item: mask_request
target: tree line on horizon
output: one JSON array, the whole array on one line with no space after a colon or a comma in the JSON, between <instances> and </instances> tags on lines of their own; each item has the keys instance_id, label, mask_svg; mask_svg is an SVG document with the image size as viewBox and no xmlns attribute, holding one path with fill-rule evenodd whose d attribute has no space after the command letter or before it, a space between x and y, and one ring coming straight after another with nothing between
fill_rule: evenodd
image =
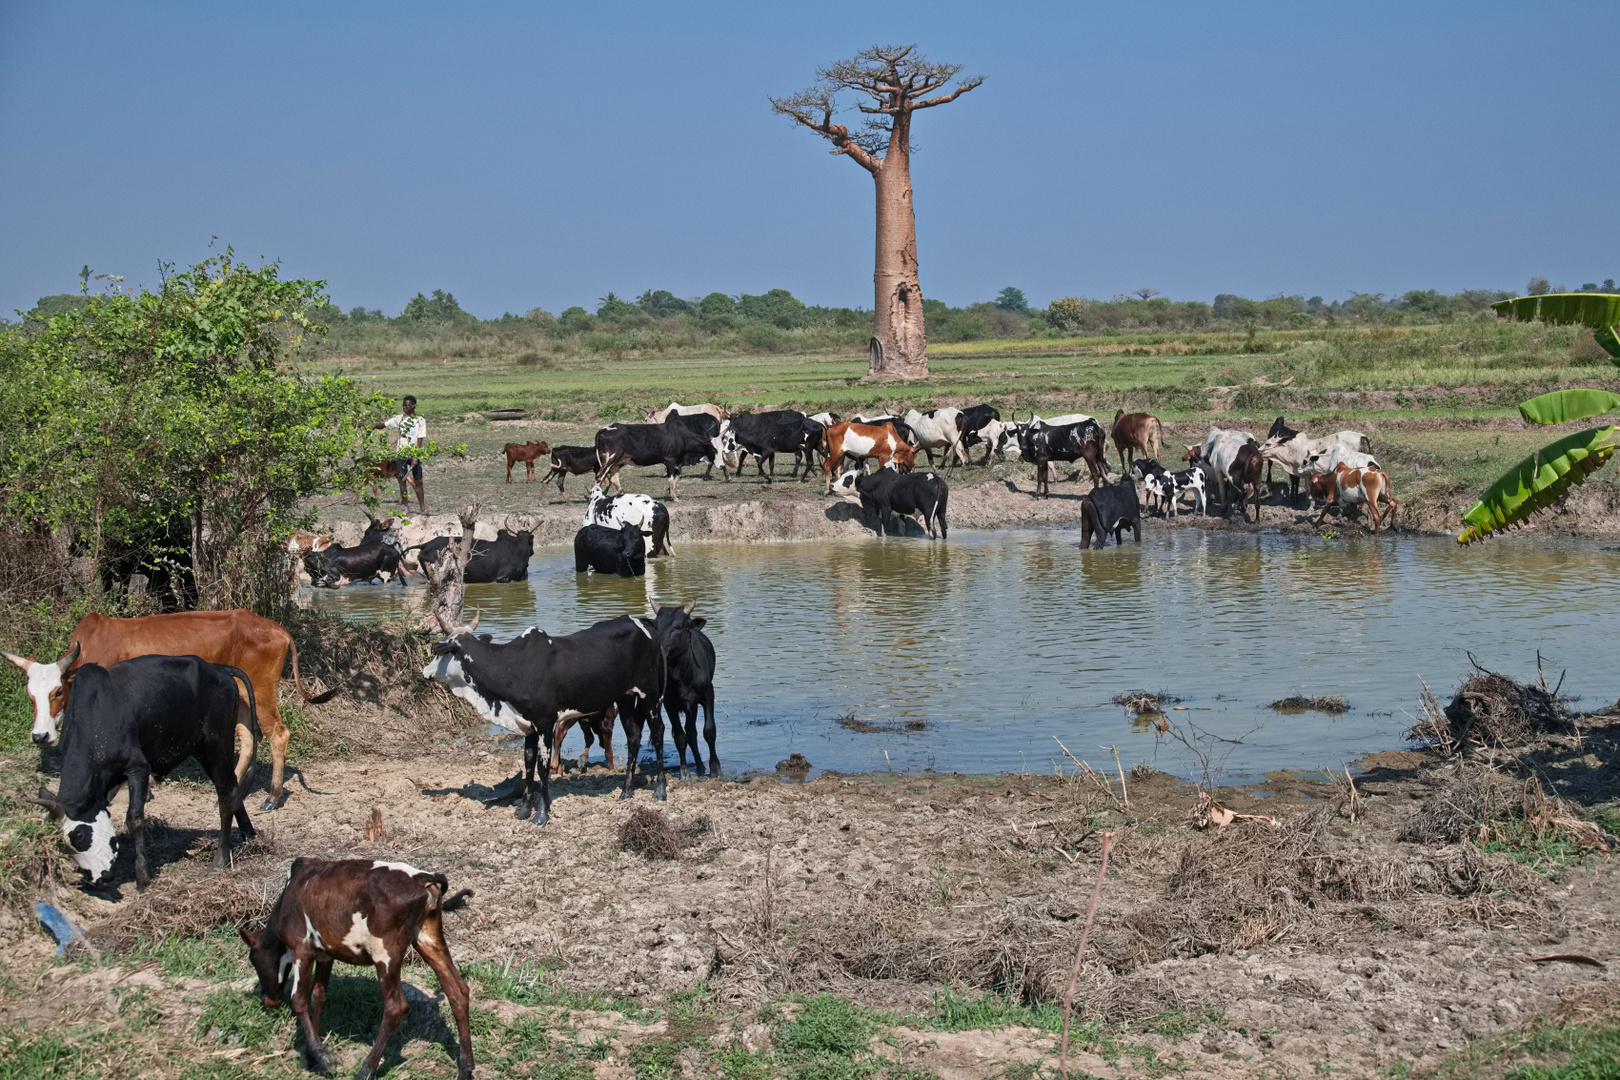
<instances>
[{"instance_id":1,"label":"tree line on horizon","mask_svg":"<svg viewBox=\"0 0 1620 1080\"><path fill-rule=\"evenodd\" d=\"M310 344L321 353L338 354L381 336L406 340L442 337L458 331L470 336L518 332L597 351L667 344L732 343L749 351L778 352L818 345L864 345L873 313L868 309L808 304L778 287L757 295L716 293L683 299L666 290L646 290L632 301L610 291L592 310L575 304L556 314L540 307L483 320L464 309L450 291L417 292L396 316L358 305L347 310L325 301L311 306L306 316L329 329L324 339ZM1417 325L1494 318L1490 304L1519 294L1508 291L1477 289L1448 294L1433 290L1411 290L1399 296L1358 292L1340 301L1299 294L1253 299L1223 292L1210 301L1170 299L1147 287L1105 300L1074 296L1056 298L1043 308L1030 304L1021 289L1009 285L993 299L956 307L931 299L923 300L929 340L934 343L1101 334L1302 329L1348 325ZM25 328L85 304L84 294L43 296L32 310L18 313ZM1567 291L1543 278L1532 278L1522 296ZM1614 278L1573 291L1614 292Z\"/></svg>"}]
</instances>

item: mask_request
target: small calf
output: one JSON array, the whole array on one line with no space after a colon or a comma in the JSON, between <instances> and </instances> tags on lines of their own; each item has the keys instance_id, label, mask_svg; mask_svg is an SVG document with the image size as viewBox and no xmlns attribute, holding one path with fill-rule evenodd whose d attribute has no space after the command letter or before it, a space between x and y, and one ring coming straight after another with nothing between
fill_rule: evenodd
<instances>
[{"instance_id":1,"label":"small calf","mask_svg":"<svg viewBox=\"0 0 1620 1080\"><path fill-rule=\"evenodd\" d=\"M598 525L587 525L576 533L574 544L577 574L591 571L629 577L645 576L646 570L646 544L638 526L627 523L616 529Z\"/></svg>"},{"instance_id":2,"label":"small calf","mask_svg":"<svg viewBox=\"0 0 1620 1080\"><path fill-rule=\"evenodd\" d=\"M550 471L541 481L543 487L555 477L560 495L564 490L564 483L567 475L595 474L598 466L597 452L594 446L579 446L559 445L550 450Z\"/></svg>"},{"instance_id":3,"label":"small calf","mask_svg":"<svg viewBox=\"0 0 1620 1080\"><path fill-rule=\"evenodd\" d=\"M1134 484L1127 478L1115 484L1095 487L1081 501L1082 548L1091 547L1094 536L1096 548L1104 548L1107 534L1113 532L1116 544L1122 543L1122 533L1127 526L1132 529L1134 542L1141 543L1141 510Z\"/></svg>"},{"instance_id":4,"label":"small calf","mask_svg":"<svg viewBox=\"0 0 1620 1080\"><path fill-rule=\"evenodd\" d=\"M303 1060L309 1070L325 1073L333 1061L320 1036L320 1018L334 960L376 967L385 1006L376 1043L356 1073L356 1080L370 1078L409 1007L400 980L407 951L413 947L434 971L451 1008L459 1034L458 1080L471 1080L474 1066L469 1017L470 990L451 957L444 934L442 911L460 908L472 890L446 897L448 878L401 863L366 860L322 861L302 858L292 861L286 885L272 909L266 927L256 935L238 927L258 976L263 1006L276 1009L287 995L305 1037Z\"/></svg>"},{"instance_id":5,"label":"small calf","mask_svg":"<svg viewBox=\"0 0 1620 1080\"><path fill-rule=\"evenodd\" d=\"M1228 481L1237 491L1239 508L1243 511L1246 521L1249 517L1244 503L1252 498L1254 509L1254 521L1259 521L1264 459L1258 446L1252 443L1246 443L1238 447L1228 471Z\"/></svg>"},{"instance_id":6,"label":"small calf","mask_svg":"<svg viewBox=\"0 0 1620 1080\"><path fill-rule=\"evenodd\" d=\"M535 478L535 462L551 453L550 447L544 440L520 444L516 443L507 443L504 448L506 460L506 483L512 483L512 467L520 461L526 466L526 482L533 482Z\"/></svg>"}]
</instances>

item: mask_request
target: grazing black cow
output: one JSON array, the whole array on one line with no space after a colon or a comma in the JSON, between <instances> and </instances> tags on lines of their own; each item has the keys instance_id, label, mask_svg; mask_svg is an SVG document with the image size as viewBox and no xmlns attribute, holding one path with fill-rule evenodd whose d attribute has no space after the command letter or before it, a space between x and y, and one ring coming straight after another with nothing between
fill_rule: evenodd
<instances>
[{"instance_id":1,"label":"grazing black cow","mask_svg":"<svg viewBox=\"0 0 1620 1080\"><path fill-rule=\"evenodd\" d=\"M1088 418L1079 422L1054 426L1033 422L1019 431L1020 456L1036 465L1037 495L1049 495L1049 464L1054 461L1073 462L1080 459L1085 462L1094 487L1105 484L1107 479L1103 430L1095 419Z\"/></svg>"},{"instance_id":2,"label":"grazing black cow","mask_svg":"<svg viewBox=\"0 0 1620 1080\"><path fill-rule=\"evenodd\" d=\"M464 581L469 584L488 583L508 583L526 578L534 547L532 531L511 532L503 528L498 531L495 540L474 539L464 571ZM435 563L455 537L441 536L406 550L419 550L418 563L424 568Z\"/></svg>"},{"instance_id":3,"label":"grazing black cow","mask_svg":"<svg viewBox=\"0 0 1620 1080\"><path fill-rule=\"evenodd\" d=\"M285 885L263 930L253 935L239 925L239 934L249 947L264 1007L274 1009L288 996L305 1038L303 1057L305 1067L324 1074L333 1061L320 1036L320 1020L333 961L376 968L385 1008L376 1041L357 1073L357 1080L372 1076L409 1006L400 980L408 953L413 947L435 972L456 1021L460 1046L457 1080L472 1080L474 1065L469 1016L470 991L449 953L441 912L460 908L472 891L467 889L448 896L447 876L400 863L368 859L329 861L294 858Z\"/></svg>"},{"instance_id":4,"label":"grazing black cow","mask_svg":"<svg viewBox=\"0 0 1620 1080\"><path fill-rule=\"evenodd\" d=\"M720 439L723 426L721 420L710 414L701 412L685 414L670 410L662 421L666 424L675 424L686 428L698 434L710 443L715 451L715 456L709 459L703 479L711 479L715 460L720 460L723 478L729 478L726 465L720 450Z\"/></svg>"},{"instance_id":5,"label":"grazing black cow","mask_svg":"<svg viewBox=\"0 0 1620 1080\"><path fill-rule=\"evenodd\" d=\"M774 482L774 461L776 453L794 453L793 475L807 481L813 454L820 445L824 427L797 410L774 410L765 413L739 415L733 418L721 440L722 457L736 459L739 475L747 456L755 456L758 475L765 477L765 464L770 463L768 482ZM804 468L800 474L801 458Z\"/></svg>"},{"instance_id":6,"label":"grazing black cow","mask_svg":"<svg viewBox=\"0 0 1620 1080\"><path fill-rule=\"evenodd\" d=\"M594 524L585 526L578 530L574 539L576 573L593 572L630 577L644 576L646 571L646 545L643 535L636 525L627 523L616 529Z\"/></svg>"},{"instance_id":7,"label":"grazing black cow","mask_svg":"<svg viewBox=\"0 0 1620 1080\"><path fill-rule=\"evenodd\" d=\"M596 474L598 466L597 452L594 446L587 447L563 445L552 448L550 452L551 469L541 482L543 488L555 477L559 491L559 495L563 493L566 475Z\"/></svg>"},{"instance_id":8,"label":"grazing black cow","mask_svg":"<svg viewBox=\"0 0 1620 1080\"><path fill-rule=\"evenodd\" d=\"M868 476L855 471L845 473L833 487L834 492L848 499L858 498L863 509L875 513L879 536L895 530L890 515L897 514L908 518L914 515L927 530L931 539L935 537L934 524L938 522L941 538L948 538L947 509L949 487L944 478L931 471L902 473L891 467L883 467Z\"/></svg>"},{"instance_id":9,"label":"grazing black cow","mask_svg":"<svg viewBox=\"0 0 1620 1080\"><path fill-rule=\"evenodd\" d=\"M1132 528L1134 542L1141 543L1141 509L1134 483L1128 477L1115 484L1095 487L1083 498L1081 504L1082 548L1091 547L1093 536L1099 549L1105 546L1107 534L1113 533L1116 545L1122 543L1122 533L1126 527Z\"/></svg>"},{"instance_id":10,"label":"grazing black cow","mask_svg":"<svg viewBox=\"0 0 1620 1080\"><path fill-rule=\"evenodd\" d=\"M960 411L956 418L956 425L964 447L970 447L985 441L987 448L985 464L989 464L990 456L995 448L981 434L982 429L991 422L1001 420L999 410L989 404L979 404Z\"/></svg>"},{"instance_id":11,"label":"grazing black cow","mask_svg":"<svg viewBox=\"0 0 1620 1080\"><path fill-rule=\"evenodd\" d=\"M55 796L42 787L36 800L57 819L75 860L94 883L112 868L114 828L107 808L113 791L120 783L128 786L127 830L134 842L136 881L142 889L150 882L144 842L144 811L153 779L161 779L186 760L194 757L215 785L221 832L215 868L229 866L230 828L233 815L245 840L256 834L243 805L260 735L251 680L239 668L208 663L195 656L149 656L134 658L106 667L87 662L73 672L72 691L63 718L61 741L61 779ZM246 700L239 698L238 680L247 689ZM234 737L241 732L243 747L238 754Z\"/></svg>"},{"instance_id":12,"label":"grazing black cow","mask_svg":"<svg viewBox=\"0 0 1620 1080\"><path fill-rule=\"evenodd\" d=\"M423 669L422 676L438 681L471 705L488 721L525 737L523 774L518 783L517 818L533 816L536 825L549 821L551 762L542 770L537 792L534 782L542 735L550 741L561 716L587 717L616 705L628 745L623 798L630 797L644 724L651 723L657 758L656 797L663 798L663 723L661 707L665 684L665 660L653 618L626 616L598 623L572 635L557 638L533 627L509 642L495 643L473 635L468 628L450 630L433 648L434 659Z\"/></svg>"},{"instance_id":13,"label":"grazing black cow","mask_svg":"<svg viewBox=\"0 0 1620 1080\"><path fill-rule=\"evenodd\" d=\"M610 481L622 492L618 474L624 465L633 463L638 466L665 465L671 500L676 498L675 483L683 466L706 460L712 463L720 452L716 445L693 430L679 424L616 424L598 431L595 440L598 462L597 482L605 484Z\"/></svg>"},{"instance_id":14,"label":"grazing black cow","mask_svg":"<svg viewBox=\"0 0 1620 1080\"><path fill-rule=\"evenodd\" d=\"M344 547L335 544L321 551L312 552L304 557L304 565L315 587L335 588L344 577L351 581L368 581L384 575L397 582L401 579L400 562L402 551L390 538L379 543Z\"/></svg>"},{"instance_id":15,"label":"grazing black cow","mask_svg":"<svg viewBox=\"0 0 1620 1080\"><path fill-rule=\"evenodd\" d=\"M684 777L686 748L690 746L695 771L699 775L706 774L698 743L697 717L700 706L704 714L703 733L709 748L708 774L718 775L721 771L716 749L716 727L714 719L714 678L716 667L716 654L712 643L702 630L706 622L704 618L690 618L696 600L681 607L663 606L658 609L656 620L668 667L664 701L677 751L679 774Z\"/></svg>"}]
</instances>

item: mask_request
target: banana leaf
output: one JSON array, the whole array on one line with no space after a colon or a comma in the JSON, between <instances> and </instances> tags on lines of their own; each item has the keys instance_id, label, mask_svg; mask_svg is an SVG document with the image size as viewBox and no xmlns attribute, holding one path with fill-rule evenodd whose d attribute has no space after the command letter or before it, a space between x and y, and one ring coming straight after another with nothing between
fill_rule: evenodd
<instances>
[{"instance_id":1,"label":"banana leaf","mask_svg":"<svg viewBox=\"0 0 1620 1080\"><path fill-rule=\"evenodd\" d=\"M1620 394L1589 388L1576 388L1556 391L1541 395L1524 402L1519 407L1520 414L1527 422L1540 425L1561 424L1609 413L1620 412Z\"/></svg>"},{"instance_id":2,"label":"banana leaf","mask_svg":"<svg viewBox=\"0 0 1620 1080\"><path fill-rule=\"evenodd\" d=\"M1527 521L1535 514L1547 509L1564 497L1570 489L1608 461L1620 447L1620 427L1607 426L1574 433L1549 445L1521 462L1492 485L1462 517L1467 529L1457 538L1459 543L1466 544Z\"/></svg>"},{"instance_id":3,"label":"banana leaf","mask_svg":"<svg viewBox=\"0 0 1620 1080\"><path fill-rule=\"evenodd\" d=\"M1559 293L1514 298L1493 303L1492 307L1500 316L1521 321L1541 321L1558 324L1578 324L1592 328L1598 344L1608 353L1615 364L1620 367L1620 338L1615 331L1620 322L1620 295L1592 293Z\"/></svg>"},{"instance_id":4,"label":"banana leaf","mask_svg":"<svg viewBox=\"0 0 1620 1080\"><path fill-rule=\"evenodd\" d=\"M1595 293L1558 293L1514 298L1493 303L1492 307L1499 315L1521 321L1541 321L1559 324L1580 324L1596 329L1613 327L1620 323L1620 295Z\"/></svg>"}]
</instances>

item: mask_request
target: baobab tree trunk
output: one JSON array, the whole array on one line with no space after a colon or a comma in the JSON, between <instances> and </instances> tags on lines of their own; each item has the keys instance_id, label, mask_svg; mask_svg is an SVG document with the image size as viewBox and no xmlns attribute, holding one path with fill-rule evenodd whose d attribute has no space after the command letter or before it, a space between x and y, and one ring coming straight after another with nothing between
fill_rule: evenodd
<instances>
[{"instance_id":1,"label":"baobab tree trunk","mask_svg":"<svg viewBox=\"0 0 1620 1080\"><path fill-rule=\"evenodd\" d=\"M919 378L927 376L926 333L920 286L907 135L898 129L909 128L909 115L902 115L896 124L897 136L874 175L876 195L876 241L874 267L874 329L870 344L869 376L873 378Z\"/></svg>"}]
</instances>

